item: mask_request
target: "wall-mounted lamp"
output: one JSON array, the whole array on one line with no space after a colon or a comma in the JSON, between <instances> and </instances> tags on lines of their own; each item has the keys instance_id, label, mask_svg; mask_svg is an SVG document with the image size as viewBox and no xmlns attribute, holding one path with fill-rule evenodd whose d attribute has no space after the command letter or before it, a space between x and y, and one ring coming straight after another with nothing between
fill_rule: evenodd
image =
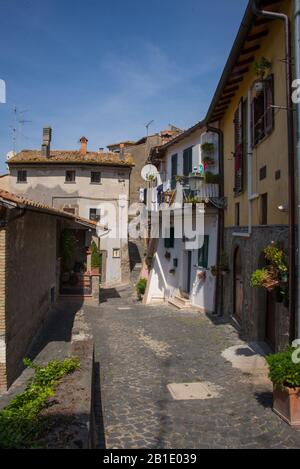
<instances>
[{"instance_id":1,"label":"wall-mounted lamp","mask_svg":"<svg viewBox=\"0 0 300 469\"><path fill-rule=\"evenodd\" d=\"M282 205L280 205L278 206L278 210L281 212L288 212L289 210L288 205L286 204Z\"/></svg>"}]
</instances>

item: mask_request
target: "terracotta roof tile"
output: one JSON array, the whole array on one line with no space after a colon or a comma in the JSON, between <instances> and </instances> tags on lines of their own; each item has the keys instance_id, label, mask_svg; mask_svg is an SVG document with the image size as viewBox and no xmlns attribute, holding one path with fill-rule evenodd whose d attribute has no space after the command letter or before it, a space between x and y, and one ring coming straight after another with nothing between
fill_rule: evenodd
<instances>
[{"instance_id":1,"label":"terracotta roof tile","mask_svg":"<svg viewBox=\"0 0 300 469\"><path fill-rule=\"evenodd\" d=\"M72 220L76 222L85 224L93 228L96 228L98 222L94 221L85 219L85 218L74 215L68 212L51 207L38 201L31 200L6 191L0 189L0 204L4 201L13 203L20 208L27 208L33 210L37 210L47 214L54 215ZM103 229L106 228L103 226L99 226Z\"/></svg>"},{"instance_id":2,"label":"terracotta roof tile","mask_svg":"<svg viewBox=\"0 0 300 469\"><path fill-rule=\"evenodd\" d=\"M108 152L98 153L100 152L87 152L84 156L78 151L69 151L61 150L63 151L55 150L50 152L50 157L48 158L42 156L40 150L24 150L13 157L9 159L7 163L10 165L17 164L23 164L25 163L32 164L85 164L89 165L93 164L107 166L111 166L130 167L134 166L134 161L132 155L128 154L124 154L124 160L121 160L119 154Z\"/></svg>"}]
</instances>

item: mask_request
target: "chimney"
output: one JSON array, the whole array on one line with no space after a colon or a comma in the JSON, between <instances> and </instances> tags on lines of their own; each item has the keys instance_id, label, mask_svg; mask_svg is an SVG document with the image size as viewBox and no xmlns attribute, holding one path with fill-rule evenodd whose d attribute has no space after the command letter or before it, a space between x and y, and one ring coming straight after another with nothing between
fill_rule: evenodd
<instances>
[{"instance_id":1,"label":"chimney","mask_svg":"<svg viewBox=\"0 0 300 469\"><path fill-rule=\"evenodd\" d=\"M81 137L80 142L81 145L80 150L81 155L86 155L87 151L87 146L88 140L85 136Z\"/></svg>"},{"instance_id":2,"label":"chimney","mask_svg":"<svg viewBox=\"0 0 300 469\"><path fill-rule=\"evenodd\" d=\"M122 162L125 158L125 145L126 144L122 143L120 145L120 152L119 157L121 161L122 159Z\"/></svg>"},{"instance_id":3,"label":"chimney","mask_svg":"<svg viewBox=\"0 0 300 469\"><path fill-rule=\"evenodd\" d=\"M47 127L43 128L43 140L41 150L41 155L44 157L49 158L50 156L50 145L52 137L52 131L51 127Z\"/></svg>"}]
</instances>

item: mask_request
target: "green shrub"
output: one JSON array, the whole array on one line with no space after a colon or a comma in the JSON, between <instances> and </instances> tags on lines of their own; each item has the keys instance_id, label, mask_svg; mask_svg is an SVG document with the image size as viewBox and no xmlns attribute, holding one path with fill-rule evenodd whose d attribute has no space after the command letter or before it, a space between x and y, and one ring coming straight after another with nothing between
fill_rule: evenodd
<instances>
[{"instance_id":1,"label":"green shrub","mask_svg":"<svg viewBox=\"0 0 300 469\"><path fill-rule=\"evenodd\" d=\"M292 356L295 351L295 348L291 347L288 350L267 356L266 358L269 368L269 376L274 385L280 388L287 387L291 387L291 388L300 386L300 363L297 364L293 362Z\"/></svg>"},{"instance_id":2,"label":"green shrub","mask_svg":"<svg viewBox=\"0 0 300 469\"><path fill-rule=\"evenodd\" d=\"M24 359L25 365L34 369L35 373L33 377L29 382L24 392L17 395L0 413L0 448L25 448L32 447L34 439L37 439L42 430L42 425L39 416L40 411L44 408L49 398L54 395L54 387L63 376L74 371L79 367L79 359L71 358L63 361L54 360L50 362L45 366L35 365L28 359Z\"/></svg>"},{"instance_id":3,"label":"green shrub","mask_svg":"<svg viewBox=\"0 0 300 469\"><path fill-rule=\"evenodd\" d=\"M265 268L264 268L256 270L251 276L251 279L250 284L251 282L251 287L262 287L267 280L268 280L269 276L268 270Z\"/></svg>"},{"instance_id":4,"label":"green shrub","mask_svg":"<svg viewBox=\"0 0 300 469\"><path fill-rule=\"evenodd\" d=\"M138 299L139 297L140 301L145 293L147 284L147 279L141 278L136 285L137 295L138 293Z\"/></svg>"},{"instance_id":5,"label":"green shrub","mask_svg":"<svg viewBox=\"0 0 300 469\"><path fill-rule=\"evenodd\" d=\"M100 267L100 259L101 255L95 241L93 241L91 247L91 267L94 268Z\"/></svg>"},{"instance_id":6,"label":"green shrub","mask_svg":"<svg viewBox=\"0 0 300 469\"><path fill-rule=\"evenodd\" d=\"M64 270L68 272L72 269L74 260L74 256L76 251L77 245L77 240L73 232L68 229L65 229L62 233L61 237L62 253L62 263Z\"/></svg>"}]
</instances>

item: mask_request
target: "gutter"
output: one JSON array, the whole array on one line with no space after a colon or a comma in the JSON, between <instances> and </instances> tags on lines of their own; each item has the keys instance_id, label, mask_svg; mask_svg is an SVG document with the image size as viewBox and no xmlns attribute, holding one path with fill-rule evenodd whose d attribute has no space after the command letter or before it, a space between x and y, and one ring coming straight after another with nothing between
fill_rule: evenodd
<instances>
[{"instance_id":1,"label":"gutter","mask_svg":"<svg viewBox=\"0 0 300 469\"><path fill-rule=\"evenodd\" d=\"M298 182L297 204L298 210L298 238L297 261L297 292L296 315L296 331L295 338L300 340L300 284L299 286L300 278L300 231L299 227L300 221L300 104L299 101L296 105L296 114L297 118L296 125L296 151ZM294 0L294 32L295 64L295 77L300 80L300 0Z\"/></svg>"},{"instance_id":2,"label":"gutter","mask_svg":"<svg viewBox=\"0 0 300 469\"><path fill-rule=\"evenodd\" d=\"M290 341L294 340L295 334L295 195L294 162L295 158L294 151L294 138L293 115L292 90L292 84L291 31L290 19L287 15L283 13L260 10L257 5L257 0L251 0L251 4L254 14L259 17L264 17L273 20L280 20L284 22L285 40L285 58L286 80L286 108L287 118L288 140L288 175L289 179L288 184L289 224L289 228L288 241L289 245L288 249L289 277L289 305L290 327Z\"/></svg>"},{"instance_id":3,"label":"gutter","mask_svg":"<svg viewBox=\"0 0 300 469\"><path fill-rule=\"evenodd\" d=\"M224 197L224 135L222 130L216 127L208 126L207 127L207 131L217 134L219 138L219 173L223 175L220 186L220 197ZM223 293L223 277L218 275L217 274L216 281L215 309L215 313L222 317L223 313L223 306L224 302ZM220 256L224 249L224 209L218 209L218 231L217 254L217 262L219 262ZM218 303L218 292L220 292L220 300Z\"/></svg>"}]
</instances>

